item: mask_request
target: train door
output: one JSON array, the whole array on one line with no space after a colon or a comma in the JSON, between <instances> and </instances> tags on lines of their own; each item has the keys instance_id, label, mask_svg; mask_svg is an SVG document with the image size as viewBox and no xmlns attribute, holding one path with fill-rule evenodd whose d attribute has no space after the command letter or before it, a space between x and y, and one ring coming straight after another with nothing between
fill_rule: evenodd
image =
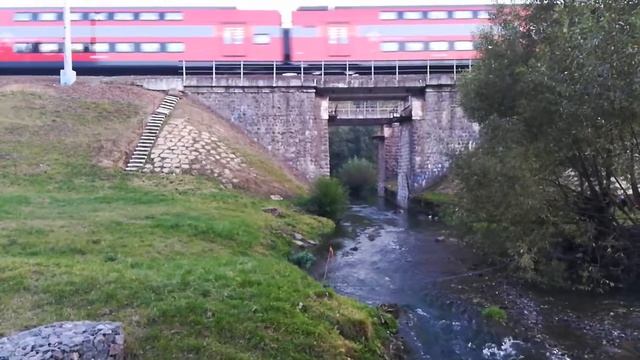
<instances>
[{"instance_id":1,"label":"train door","mask_svg":"<svg viewBox=\"0 0 640 360\"><path fill-rule=\"evenodd\" d=\"M223 30L222 39L223 37L222 55L226 57L242 57L246 56L246 44L247 28L245 23L228 23L223 25Z\"/></svg>"},{"instance_id":2,"label":"train door","mask_svg":"<svg viewBox=\"0 0 640 360\"><path fill-rule=\"evenodd\" d=\"M330 57L348 57L350 53L349 44L349 28L347 23L329 23L327 26L327 52Z\"/></svg>"}]
</instances>

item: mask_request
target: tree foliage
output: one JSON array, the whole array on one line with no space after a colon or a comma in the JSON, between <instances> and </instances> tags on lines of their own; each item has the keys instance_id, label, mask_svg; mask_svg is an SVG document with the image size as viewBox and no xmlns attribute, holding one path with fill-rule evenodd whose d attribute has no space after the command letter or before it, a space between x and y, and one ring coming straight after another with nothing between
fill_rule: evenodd
<instances>
[{"instance_id":1,"label":"tree foliage","mask_svg":"<svg viewBox=\"0 0 640 360\"><path fill-rule=\"evenodd\" d=\"M319 177L313 184L309 197L303 200L303 206L310 212L316 215L328 218L337 221L342 217L347 209L348 203L348 194L339 180L334 178L326 177Z\"/></svg>"},{"instance_id":2,"label":"tree foliage","mask_svg":"<svg viewBox=\"0 0 640 360\"><path fill-rule=\"evenodd\" d=\"M351 159L355 157L374 162L377 151L376 145L372 137L376 132L376 128L369 126L340 126L330 128L329 140L330 150L330 167L333 175L347 163Z\"/></svg>"},{"instance_id":3,"label":"tree foliage","mask_svg":"<svg viewBox=\"0 0 640 360\"><path fill-rule=\"evenodd\" d=\"M597 0L593 1L547 1L537 0L520 8L500 7L493 21L495 26L480 33L478 44L482 58L461 85L462 104L467 114L481 125L482 143L476 151L464 155L456 162L455 171L460 182L459 213L462 224L475 234L474 240L492 255L511 260L520 273L531 279L550 284L588 289L605 289L638 280L640 236L638 210L640 206L640 192L637 179L640 155L640 2L634 1Z\"/></svg>"},{"instance_id":4,"label":"tree foliage","mask_svg":"<svg viewBox=\"0 0 640 360\"><path fill-rule=\"evenodd\" d=\"M352 158L339 169L338 173L338 177L341 181L348 189L351 196L358 198L365 198L368 196L372 195L376 188L377 174L375 166L369 161L365 159L356 158Z\"/></svg>"}]
</instances>

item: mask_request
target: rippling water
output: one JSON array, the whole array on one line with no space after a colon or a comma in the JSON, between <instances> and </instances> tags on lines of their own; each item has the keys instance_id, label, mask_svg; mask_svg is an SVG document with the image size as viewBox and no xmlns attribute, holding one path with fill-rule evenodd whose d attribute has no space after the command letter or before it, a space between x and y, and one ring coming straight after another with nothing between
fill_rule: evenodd
<instances>
[{"instance_id":1,"label":"rippling water","mask_svg":"<svg viewBox=\"0 0 640 360\"><path fill-rule=\"evenodd\" d=\"M405 214L393 212L382 205L376 206L361 205L352 207L341 225L341 233L331 242L335 248L339 248L327 266L326 282L340 293L373 305L388 303L399 304L403 309L400 333L410 350L411 359L564 359L558 350L555 355L553 349L538 349L518 339L493 329L476 314L467 313L466 308L448 300L436 286L439 280L461 274L466 270L464 265L473 255L464 253L460 246L446 242L434 241L444 230L441 225L427 221L419 221ZM315 272L318 277L323 277L325 264L319 264Z\"/></svg>"}]
</instances>

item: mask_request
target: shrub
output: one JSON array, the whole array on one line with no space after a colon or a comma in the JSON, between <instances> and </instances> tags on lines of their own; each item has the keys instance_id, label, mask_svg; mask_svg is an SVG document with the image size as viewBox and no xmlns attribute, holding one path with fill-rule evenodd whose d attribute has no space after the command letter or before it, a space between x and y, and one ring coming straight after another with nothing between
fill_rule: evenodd
<instances>
[{"instance_id":1,"label":"shrub","mask_svg":"<svg viewBox=\"0 0 640 360\"><path fill-rule=\"evenodd\" d=\"M356 158L352 158L345 164L341 168L338 173L338 177L349 190L351 196L358 197L364 197L373 192L376 186L377 176L375 167L371 162L365 159Z\"/></svg>"},{"instance_id":2,"label":"shrub","mask_svg":"<svg viewBox=\"0 0 640 360\"><path fill-rule=\"evenodd\" d=\"M313 263L315 262L316 258L313 254L306 250L305 249L304 251L294 254L289 257L289 261L301 268L306 270L310 268Z\"/></svg>"},{"instance_id":3,"label":"shrub","mask_svg":"<svg viewBox=\"0 0 640 360\"><path fill-rule=\"evenodd\" d=\"M326 177L321 177L313 184L310 196L303 201L303 206L310 212L319 216L325 217L336 221L340 219L346 210L348 202L348 198L345 190L341 183L337 179Z\"/></svg>"},{"instance_id":4,"label":"shrub","mask_svg":"<svg viewBox=\"0 0 640 360\"><path fill-rule=\"evenodd\" d=\"M505 323L507 319L507 315L505 311L505 310L502 309L496 306L489 306L482 311L482 316L490 320L496 321L501 323Z\"/></svg>"}]
</instances>

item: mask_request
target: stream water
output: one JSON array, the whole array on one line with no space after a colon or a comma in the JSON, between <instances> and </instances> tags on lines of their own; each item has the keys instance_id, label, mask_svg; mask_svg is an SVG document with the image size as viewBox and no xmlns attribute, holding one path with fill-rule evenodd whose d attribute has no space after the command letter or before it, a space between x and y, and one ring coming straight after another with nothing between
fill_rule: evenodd
<instances>
[{"instance_id":1,"label":"stream water","mask_svg":"<svg viewBox=\"0 0 640 360\"><path fill-rule=\"evenodd\" d=\"M606 298L614 304L601 310L610 319L614 309L623 309L626 313L620 317L628 320L637 316L637 324L633 325L612 322L608 327L579 309L573 312L572 301L583 296L555 297L542 293L509 285L493 272L476 274L472 269L478 258L457 242L446 237L447 229L442 225L427 219L398 212L382 203L376 206L364 205L353 205L340 225L338 234L329 242L336 254L327 262L319 262L313 270L314 275L342 294L373 305L394 304L401 306L400 334L408 350L408 359L640 359L640 316L640 297ZM511 303L508 326L484 319L478 311L488 304L500 304L506 299L505 305ZM614 332L614 340L607 334L593 338L581 336L583 327L593 326L595 334L601 325L605 332ZM604 299L581 302L584 311L592 311L594 304L603 304ZM571 316L561 310L551 311L557 305L558 309L569 308ZM584 315L587 323L578 320Z\"/></svg>"}]
</instances>

